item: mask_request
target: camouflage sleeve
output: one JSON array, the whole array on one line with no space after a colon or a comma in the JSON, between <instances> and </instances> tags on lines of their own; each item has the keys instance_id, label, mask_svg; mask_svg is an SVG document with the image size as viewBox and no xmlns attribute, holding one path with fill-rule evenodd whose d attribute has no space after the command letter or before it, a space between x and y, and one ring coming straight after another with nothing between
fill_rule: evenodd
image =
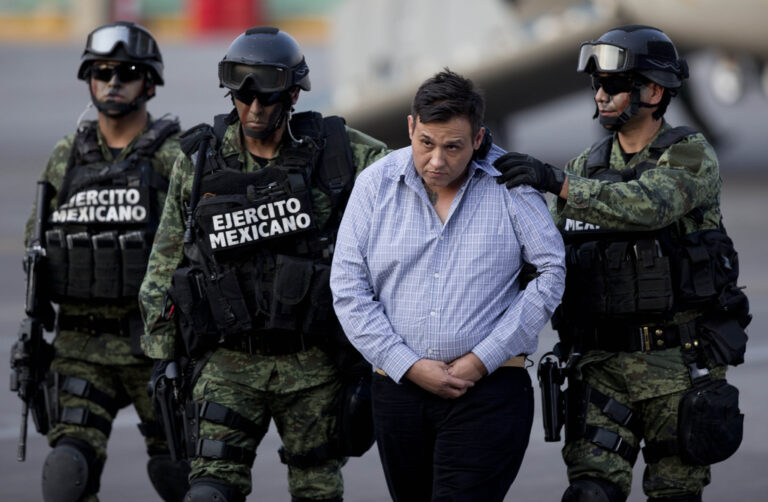
<instances>
[{"instance_id":1,"label":"camouflage sleeve","mask_svg":"<svg viewBox=\"0 0 768 502\"><path fill-rule=\"evenodd\" d=\"M139 292L139 304L145 327L145 333L141 340L142 348L147 356L154 359L171 359L175 357L176 329L175 323L163 317L166 293L171 284L172 275L181 262L183 255L183 239L185 227L184 214L184 203L188 200L193 170L191 162L184 154L178 154L171 173L169 189L162 215L149 258L148 267Z\"/></svg>"},{"instance_id":2,"label":"camouflage sleeve","mask_svg":"<svg viewBox=\"0 0 768 502\"><path fill-rule=\"evenodd\" d=\"M59 141L55 146L49 158L45 168L39 180L50 182L54 189L54 193L50 203L50 209L51 211L57 207L58 193L64 178L74 140L74 133ZM27 247L33 231L35 215L37 208L36 201L33 200L33 205L31 213L25 225L25 247Z\"/></svg>"},{"instance_id":3,"label":"camouflage sleeve","mask_svg":"<svg viewBox=\"0 0 768 502\"><path fill-rule=\"evenodd\" d=\"M388 154L391 151L386 144L368 135L350 127L346 127L346 129L352 151L352 157L358 176L361 171L374 162Z\"/></svg>"},{"instance_id":4,"label":"camouflage sleeve","mask_svg":"<svg viewBox=\"0 0 768 502\"><path fill-rule=\"evenodd\" d=\"M582 155L568 169L568 200L557 199L553 212L558 220L568 218L595 223L608 228L620 230L651 230L664 227L681 218L693 209L700 207L706 209L719 203L720 180L718 162L715 152L701 134L696 134L670 147L660 158L656 168L645 171L639 179L626 182L611 182L584 178L583 168L586 156Z\"/></svg>"},{"instance_id":5,"label":"camouflage sleeve","mask_svg":"<svg viewBox=\"0 0 768 502\"><path fill-rule=\"evenodd\" d=\"M178 133L167 138L155 153L151 161L153 170L158 174L169 179L176 159L180 152L179 137ZM167 194L158 190L157 195L158 208L163 208Z\"/></svg>"}]
</instances>

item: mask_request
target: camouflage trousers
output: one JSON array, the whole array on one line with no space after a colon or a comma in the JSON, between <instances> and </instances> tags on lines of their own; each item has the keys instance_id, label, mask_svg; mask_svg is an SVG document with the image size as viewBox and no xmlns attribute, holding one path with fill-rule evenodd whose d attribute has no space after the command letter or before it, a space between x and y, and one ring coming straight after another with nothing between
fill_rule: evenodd
<instances>
[{"instance_id":1,"label":"camouflage trousers","mask_svg":"<svg viewBox=\"0 0 768 502\"><path fill-rule=\"evenodd\" d=\"M51 370L59 374L59 378L66 376L79 378L90 382L95 389L112 397L118 410L132 403L143 424L156 423L155 413L146 389L152 367L151 362L126 365L105 365L80 359L75 359L57 356L52 363ZM94 448L97 456L102 462L106 460L108 435L97 428L67 423L57 423L49 431L47 438L52 447L62 437L74 438L85 442ZM108 410L88 399L60 391L58 395L59 408L85 408L91 414L106 419L110 425L114 420L116 411ZM149 456L167 452L167 444L159 428L156 435L150 436L144 438ZM90 495L83 501L90 502L99 501L95 495Z\"/></svg>"},{"instance_id":2,"label":"camouflage trousers","mask_svg":"<svg viewBox=\"0 0 768 502\"><path fill-rule=\"evenodd\" d=\"M636 435L629 429L610 419L593 403L589 403L586 416L586 424L616 433L634 447L639 448L641 440L648 442L676 440L677 436L678 406L682 395L690 386L688 372L683 363L679 349L670 349L649 354L635 353L619 353L586 361L579 366L582 381L590 386L631 409L634 416L639 416L642 426L642 435ZM603 479L618 485L627 496L631 491L633 464L618 454L600 447L584 438L568 441L562 452L567 467L569 481L589 477ZM657 463L646 464L643 477L643 490L648 497L669 497L688 494L701 494L703 489L710 481L710 467L687 465L677 455L660 459ZM721 369L712 376L720 376Z\"/></svg>"},{"instance_id":3,"label":"camouflage trousers","mask_svg":"<svg viewBox=\"0 0 768 502\"><path fill-rule=\"evenodd\" d=\"M201 419L198 438L224 441L228 445L255 452L268 429L270 419L274 421L287 453L302 454L328 442L334 429L341 388L336 371L326 355L316 348L295 354L276 356L255 355L219 348L213 354L201 371L193 390L193 398L198 404L206 401L224 406L253 423L249 432ZM310 466L288 465L288 482L290 494L296 498L315 500L339 498L343 495L342 459L328 459ZM233 485L244 495L251 493L251 474L252 462L202 457L192 459L190 481L200 478L214 478Z\"/></svg>"}]
</instances>

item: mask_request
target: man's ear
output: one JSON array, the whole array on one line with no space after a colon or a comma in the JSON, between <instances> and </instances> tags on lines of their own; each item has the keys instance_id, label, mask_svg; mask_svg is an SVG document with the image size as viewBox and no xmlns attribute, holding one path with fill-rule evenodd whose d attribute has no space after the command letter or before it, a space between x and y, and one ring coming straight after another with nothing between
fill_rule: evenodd
<instances>
[{"instance_id":1,"label":"man's ear","mask_svg":"<svg viewBox=\"0 0 768 502\"><path fill-rule=\"evenodd\" d=\"M292 105L294 105L297 103L299 94L301 89L297 86L291 90L291 93Z\"/></svg>"},{"instance_id":2,"label":"man's ear","mask_svg":"<svg viewBox=\"0 0 768 502\"><path fill-rule=\"evenodd\" d=\"M660 103L664 93L665 88L654 82L650 82L647 86L651 92L650 97L649 95L648 103L652 105L656 105Z\"/></svg>"},{"instance_id":3,"label":"man's ear","mask_svg":"<svg viewBox=\"0 0 768 502\"><path fill-rule=\"evenodd\" d=\"M412 115L408 115L407 117L408 125L409 137L412 141L414 132L415 125L414 118Z\"/></svg>"},{"instance_id":4,"label":"man's ear","mask_svg":"<svg viewBox=\"0 0 768 502\"><path fill-rule=\"evenodd\" d=\"M481 127L478 131L478 132L473 142L473 150L478 150L482 144L485 133L485 127Z\"/></svg>"}]
</instances>

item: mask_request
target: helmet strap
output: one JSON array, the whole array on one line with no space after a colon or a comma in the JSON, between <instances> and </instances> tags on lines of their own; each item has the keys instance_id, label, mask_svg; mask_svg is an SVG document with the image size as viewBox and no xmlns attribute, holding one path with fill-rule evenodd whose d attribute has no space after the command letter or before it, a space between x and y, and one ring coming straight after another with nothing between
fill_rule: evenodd
<instances>
[{"instance_id":1,"label":"helmet strap","mask_svg":"<svg viewBox=\"0 0 768 502\"><path fill-rule=\"evenodd\" d=\"M599 109L596 104L596 110L593 119L599 116L599 121L602 126L608 130L614 132L620 131L623 126L634 116L637 115L640 107L645 107L652 108L658 106L646 103L641 101L640 93L643 83L635 80L630 96L630 101L629 106L625 108L619 116L615 117L607 117L599 115Z\"/></svg>"},{"instance_id":2,"label":"helmet strap","mask_svg":"<svg viewBox=\"0 0 768 502\"><path fill-rule=\"evenodd\" d=\"M275 131L279 129L286 120L291 110L291 98L290 93L286 92L284 98L279 102L277 104L269 117L267 125L263 131L252 131L242 127L243 133L249 137L262 140L271 136Z\"/></svg>"},{"instance_id":3,"label":"helmet strap","mask_svg":"<svg viewBox=\"0 0 768 502\"><path fill-rule=\"evenodd\" d=\"M90 82L88 84L90 94L93 105L102 113L111 118L119 118L139 109L141 105L151 99L154 95L148 94L152 84L151 80L147 74L144 80L144 88L139 96L130 103L106 103L98 101L94 95Z\"/></svg>"}]
</instances>

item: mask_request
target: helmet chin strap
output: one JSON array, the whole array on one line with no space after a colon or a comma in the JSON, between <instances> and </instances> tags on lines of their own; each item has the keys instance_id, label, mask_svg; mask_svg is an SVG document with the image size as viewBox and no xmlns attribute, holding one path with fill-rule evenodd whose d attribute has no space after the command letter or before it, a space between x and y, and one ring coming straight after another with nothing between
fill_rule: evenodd
<instances>
[{"instance_id":1,"label":"helmet chin strap","mask_svg":"<svg viewBox=\"0 0 768 502\"><path fill-rule=\"evenodd\" d=\"M637 115L640 107L650 108L654 108L659 105L654 105L647 103L641 101L640 92L643 84L639 82L634 82L630 97L630 103L617 117L607 117L599 114L599 108L597 104L593 118L598 118L601 125L606 129L612 132L620 131L623 126L634 116ZM614 97L610 95L610 100Z\"/></svg>"},{"instance_id":2,"label":"helmet chin strap","mask_svg":"<svg viewBox=\"0 0 768 502\"><path fill-rule=\"evenodd\" d=\"M151 85L147 78L145 80L145 85L142 94L140 95L130 103L108 103L102 102L97 99L96 98L90 85L89 84L89 89L93 105L101 112L111 118L120 118L136 110L144 103L154 96L147 93Z\"/></svg>"},{"instance_id":3,"label":"helmet chin strap","mask_svg":"<svg viewBox=\"0 0 768 502\"><path fill-rule=\"evenodd\" d=\"M290 113L291 109L291 97L289 93L286 93L286 96L280 101L277 104L269 117L267 125L262 131L253 131L248 129L243 126L242 129L245 135L252 138L262 140L268 138L277 130L281 127Z\"/></svg>"}]
</instances>

